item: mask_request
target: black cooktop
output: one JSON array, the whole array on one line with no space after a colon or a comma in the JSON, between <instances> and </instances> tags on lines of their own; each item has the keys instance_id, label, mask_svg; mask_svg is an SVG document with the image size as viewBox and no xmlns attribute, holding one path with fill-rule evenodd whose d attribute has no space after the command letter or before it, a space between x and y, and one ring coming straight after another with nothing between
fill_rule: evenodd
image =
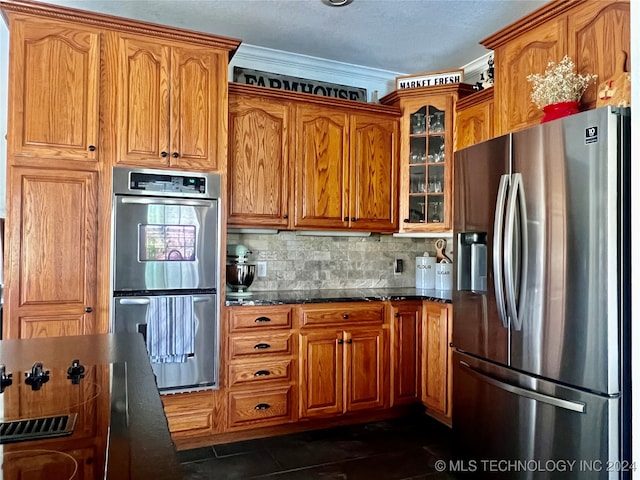
<instances>
[{"instance_id":1,"label":"black cooktop","mask_svg":"<svg viewBox=\"0 0 640 480\"><path fill-rule=\"evenodd\" d=\"M144 342L139 334L122 333L0 341L0 381L0 458L2 462L0 478L10 480L27 478L31 480L102 479L135 479L174 480L182 477Z\"/></svg>"},{"instance_id":2,"label":"black cooktop","mask_svg":"<svg viewBox=\"0 0 640 480\"><path fill-rule=\"evenodd\" d=\"M37 478L58 479L87 478L104 478L109 440L110 424L116 429L127 422L126 363L84 364L81 359L73 359L64 367L47 367L46 363L37 361L26 371L7 365L0 365L0 397L3 407L0 413L0 442L3 446L2 479L20 478L38 472Z\"/></svg>"}]
</instances>

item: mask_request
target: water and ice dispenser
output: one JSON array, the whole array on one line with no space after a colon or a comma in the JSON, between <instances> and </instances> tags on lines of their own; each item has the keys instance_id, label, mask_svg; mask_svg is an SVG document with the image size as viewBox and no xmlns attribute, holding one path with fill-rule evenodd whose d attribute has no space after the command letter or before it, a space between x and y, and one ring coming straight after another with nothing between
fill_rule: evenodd
<instances>
[{"instance_id":1,"label":"water and ice dispenser","mask_svg":"<svg viewBox=\"0 0 640 480\"><path fill-rule=\"evenodd\" d=\"M483 292L487 290L487 232L460 232L457 238L457 289Z\"/></svg>"}]
</instances>

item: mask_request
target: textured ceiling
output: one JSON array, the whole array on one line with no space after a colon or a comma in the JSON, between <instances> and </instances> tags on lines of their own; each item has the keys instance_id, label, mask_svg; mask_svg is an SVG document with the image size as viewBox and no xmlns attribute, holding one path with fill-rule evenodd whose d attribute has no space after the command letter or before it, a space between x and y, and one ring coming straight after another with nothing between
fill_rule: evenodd
<instances>
[{"instance_id":1,"label":"textured ceiling","mask_svg":"<svg viewBox=\"0 0 640 480\"><path fill-rule=\"evenodd\" d=\"M414 73L458 68L488 53L478 42L546 3L549 0L354 0L350 5L342 7L329 7L320 0L50 0L51 3L237 38L246 44L291 52L400 73Z\"/></svg>"}]
</instances>

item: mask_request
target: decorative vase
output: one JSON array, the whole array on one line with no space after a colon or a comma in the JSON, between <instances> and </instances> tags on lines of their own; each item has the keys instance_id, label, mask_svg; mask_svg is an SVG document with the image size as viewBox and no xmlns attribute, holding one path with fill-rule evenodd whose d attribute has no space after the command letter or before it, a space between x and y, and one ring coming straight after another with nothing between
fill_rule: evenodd
<instances>
[{"instance_id":1,"label":"decorative vase","mask_svg":"<svg viewBox=\"0 0 640 480\"><path fill-rule=\"evenodd\" d=\"M541 121L543 123L577 113L579 113L579 101L565 101L548 105L543 108L544 115Z\"/></svg>"}]
</instances>

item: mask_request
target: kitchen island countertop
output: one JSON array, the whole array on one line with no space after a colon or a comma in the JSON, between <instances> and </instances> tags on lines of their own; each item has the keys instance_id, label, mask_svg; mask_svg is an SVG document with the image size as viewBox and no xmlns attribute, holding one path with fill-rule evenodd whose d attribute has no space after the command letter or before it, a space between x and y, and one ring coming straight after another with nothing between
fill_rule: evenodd
<instances>
[{"instance_id":1,"label":"kitchen island countertop","mask_svg":"<svg viewBox=\"0 0 640 480\"><path fill-rule=\"evenodd\" d=\"M321 303L344 302L375 301L424 300L446 303L451 303L451 290L420 289L412 288L374 288L352 289L334 289L263 291L252 292L252 296L243 298L235 298L227 297L226 306L250 306L292 304Z\"/></svg>"}]
</instances>

